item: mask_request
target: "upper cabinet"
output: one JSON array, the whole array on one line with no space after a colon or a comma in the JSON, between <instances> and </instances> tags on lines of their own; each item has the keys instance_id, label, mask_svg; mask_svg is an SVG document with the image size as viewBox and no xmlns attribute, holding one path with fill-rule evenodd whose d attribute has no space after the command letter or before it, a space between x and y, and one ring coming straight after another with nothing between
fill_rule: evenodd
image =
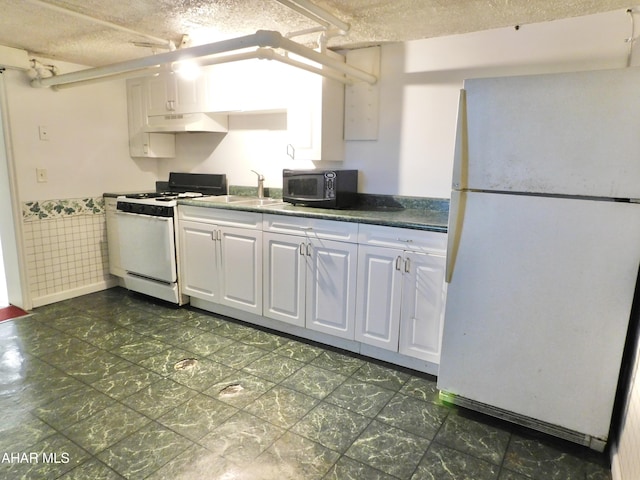
<instances>
[{"instance_id":1,"label":"upper cabinet","mask_svg":"<svg viewBox=\"0 0 640 480\"><path fill-rule=\"evenodd\" d=\"M181 114L212 111L212 107L209 83L209 71L204 68L196 78L184 78L180 75L167 70L163 71L157 76L147 78L147 84L148 103L147 114L150 116L172 114Z\"/></svg>"},{"instance_id":2,"label":"upper cabinet","mask_svg":"<svg viewBox=\"0 0 640 480\"><path fill-rule=\"evenodd\" d=\"M287 112L287 126L289 137L289 142L287 146L287 153L293 160L313 160L342 161L344 157L344 102L345 88L343 83L308 71L292 68L289 76L290 90Z\"/></svg>"},{"instance_id":3,"label":"upper cabinet","mask_svg":"<svg viewBox=\"0 0 640 480\"><path fill-rule=\"evenodd\" d=\"M231 113L261 113L284 112L287 108L287 98L289 91L289 83L288 78L293 68L277 62L265 60L252 59L221 64L209 67L208 83L213 111Z\"/></svg>"},{"instance_id":4,"label":"upper cabinet","mask_svg":"<svg viewBox=\"0 0 640 480\"><path fill-rule=\"evenodd\" d=\"M344 114L345 88L343 83L302 69L268 60L246 60L205 67L196 78L187 79L167 69L155 75L127 80L131 155L151 157L175 157L174 133L188 131L227 132L227 114L286 112L288 137L282 150L295 160L326 161L342 161L344 157Z\"/></svg>"},{"instance_id":5,"label":"upper cabinet","mask_svg":"<svg viewBox=\"0 0 640 480\"><path fill-rule=\"evenodd\" d=\"M170 133L151 133L147 132L148 122L148 99L147 82L148 78L142 77L127 80L128 123L129 131L129 142L130 156L135 157L162 158L171 158L175 157L175 135Z\"/></svg>"}]
</instances>

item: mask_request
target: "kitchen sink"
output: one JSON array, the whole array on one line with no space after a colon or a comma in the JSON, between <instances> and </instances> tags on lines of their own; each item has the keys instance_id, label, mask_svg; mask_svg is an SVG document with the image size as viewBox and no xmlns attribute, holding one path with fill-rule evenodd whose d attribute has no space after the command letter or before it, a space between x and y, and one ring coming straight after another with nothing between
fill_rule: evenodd
<instances>
[{"instance_id":1,"label":"kitchen sink","mask_svg":"<svg viewBox=\"0 0 640 480\"><path fill-rule=\"evenodd\" d=\"M282 199L268 198L253 198L253 199L237 202L243 205L250 206L261 206L277 204L283 203Z\"/></svg>"},{"instance_id":2,"label":"kitchen sink","mask_svg":"<svg viewBox=\"0 0 640 480\"><path fill-rule=\"evenodd\" d=\"M253 199L255 197L250 197L238 195L220 195L218 196L210 196L200 197L196 199L199 201L205 201L215 203L234 203L241 202Z\"/></svg>"},{"instance_id":3,"label":"kitchen sink","mask_svg":"<svg viewBox=\"0 0 640 480\"><path fill-rule=\"evenodd\" d=\"M214 203L229 204L235 204L247 206L263 206L283 203L284 202L280 199L264 197L266 198L259 198L250 196L236 195L222 195L218 196L209 196L196 198L199 201L205 201Z\"/></svg>"}]
</instances>

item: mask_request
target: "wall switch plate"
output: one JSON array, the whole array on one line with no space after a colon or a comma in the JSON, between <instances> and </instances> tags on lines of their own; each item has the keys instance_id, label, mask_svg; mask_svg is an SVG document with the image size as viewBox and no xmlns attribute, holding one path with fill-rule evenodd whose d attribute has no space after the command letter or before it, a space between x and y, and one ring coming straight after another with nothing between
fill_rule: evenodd
<instances>
[{"instance_id":1,"label":"wall switch plate","mask_svg":"<svg viewBox=\"0 0 640 480\"><path fill-rule=\"evenodd\" d=\"M48 129L46 126L40 126L38 127L39 131L39 139L42 141L47 141L49 140L49 136Z\"/></svg>"},{"instance_id":2,"label":"wall switch plate","mask_svg":"<svg viewBox=\"0 0 640 480\"><path fill-rule=\"evenodd\" d=\"M36 168L37 182L40 183L45 183L48 181L47 174L47 170L43 168Z\"/></svg>"}]
</instances>

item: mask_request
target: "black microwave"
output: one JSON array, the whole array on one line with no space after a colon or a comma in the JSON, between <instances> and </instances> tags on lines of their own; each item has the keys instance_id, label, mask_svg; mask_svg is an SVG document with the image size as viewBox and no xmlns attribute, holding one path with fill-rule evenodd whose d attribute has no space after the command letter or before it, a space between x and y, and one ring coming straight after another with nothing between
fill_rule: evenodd
<instances>
[{"instance_id":1,"label":"black microwave","mask_svg":"<svg viewBox=\"0 0 640 480\"><path fill-rule=\"evenodd\" d=\"M358 170L295 170L283 169L283 200L290 203L323 208L347 208L355 205L357 200L357 186Z\"/></svg>"}]
</instances>

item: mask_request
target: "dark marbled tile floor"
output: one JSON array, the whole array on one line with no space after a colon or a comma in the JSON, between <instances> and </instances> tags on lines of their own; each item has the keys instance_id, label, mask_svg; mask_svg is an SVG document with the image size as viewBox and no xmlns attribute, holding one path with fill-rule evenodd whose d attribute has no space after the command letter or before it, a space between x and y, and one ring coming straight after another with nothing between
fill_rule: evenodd
<instances>
[{"instance_id":1,"label":"dark marbled tile floor","mask_svg":"<svg viewBox=\"0 0 640 480\"><path fill-rule=\"evenodd\" d=\"M255 328L249 325L186 307L178 308L117 288L35 309L32 315L0 323L0 479L79 479L344 480L443 479L502 480L603 480L612 478L604 455L440 402L434 378ZM176 369L174 364L184 359L198 360L192 368Z\"/></svg>"}]
</instances>

